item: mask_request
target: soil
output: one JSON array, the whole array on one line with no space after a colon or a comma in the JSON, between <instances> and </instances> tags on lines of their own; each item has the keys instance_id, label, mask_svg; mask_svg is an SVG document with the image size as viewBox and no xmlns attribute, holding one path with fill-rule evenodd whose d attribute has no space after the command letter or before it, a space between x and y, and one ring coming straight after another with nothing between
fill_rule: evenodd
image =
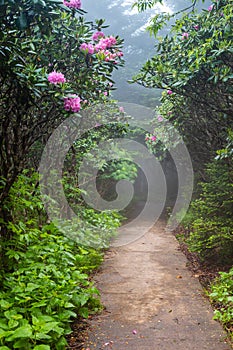
<instances>
[{"instance_id":1,"label":"soil","mask_svg":"<svg viewBox=\"0 0 233 350\"><path fill-rule=\"evenodd\" d=\"M219 323L213 320L213 311L199 281L201 271L195 268L190 270L190 263L182 252L176 239L172 233L166 231L164 222L160 221L142 237L134 242L124 246L110 249L106 254L104 262L94 279L100 291L102 302L105 308L101 314L92 317L83 323L77 322L74 326L74 332L69 339L70 349L94 350L98 349L127 350L125 349L142 350L228 350L232 348L226 340L226 335Z\"/></svg>"}]
</instances>

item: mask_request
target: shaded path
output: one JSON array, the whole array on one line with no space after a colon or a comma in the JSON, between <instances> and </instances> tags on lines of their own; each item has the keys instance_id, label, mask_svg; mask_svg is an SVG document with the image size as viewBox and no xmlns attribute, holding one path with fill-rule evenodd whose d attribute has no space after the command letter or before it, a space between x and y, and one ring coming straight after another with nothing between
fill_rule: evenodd
<instances>
[{"instance_id":1,"label":"shaded path","mask_svg":"<svg viewBox=\"0 0 233 350\"><path fill-rule=\"evenodd\" d=\"M231 348L224 342L225 334L220 325L212 319L213 313L208 301L204 298L202 289L197 279L191 276L191 272L186 269L186 258L178 249L178 244L172 234L164 232L164 225L160 222L143 237L131 244L118 248L113 248L107 253L105 262L95 279L101 292L102 301L106 308L101 315L94 317L90 322L90 327L87 341L83 349L104 349L123 350L127 349L142 350L168 350L172 349L187 350L227 350Z\"/></svg>"}]
</instances>

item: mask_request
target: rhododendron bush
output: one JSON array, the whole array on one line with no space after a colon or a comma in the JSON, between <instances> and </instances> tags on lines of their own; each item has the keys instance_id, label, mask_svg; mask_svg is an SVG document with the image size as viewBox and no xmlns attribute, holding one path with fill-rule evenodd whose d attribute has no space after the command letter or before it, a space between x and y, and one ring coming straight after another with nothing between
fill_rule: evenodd
<instances>
[{"instance_id":1,"label":"rhododendron bush","mask_svg":"<svg viewBox=\"0 0 233 350\"><path fill-rule=\"evenodd\" d=\"M190 1L185 10L176 15L158 15L152 20L148 29L157 36L162 25L166 25L169 19L174 16L171 32L164 37L157 37L154 57L148 60L134 79L134 81L146 87L163 89L162 104L158 109L157 113L177 127L184 138L191 154L196 169L201 168L203 164L215 155L216 150L225 147L228 134L227 130L232 128L232 115L233 111L232 86L233 77L232 68L233 53L232 48L233 40L232 31L233 9L231 0L216 0L209 6L203 0L202 10L197 11L196 7L197 1ZM135 5L141 10L152 6L161 0L152 0L150 1L138 1Z\"/></svg>"},{"instance_id":2,"label":"rhododendron bush","mask_svg":"<svg viewBox=\"0 0 233 350\"><path fill-rule=\"evenodd\" d=\"M0 25L1 29L0 56L0 66L1 100L0 104L1 120L1 138L0 177L4 178L2 194L2 200L6 196L17 175L25 167L29 150L36 140L41 140L45 141L56 126L71 113L75 113L98 101L105 101L107 96L114 86L111 76L113 70L123 64L121 47L122 41L118 37L108 36L101 30L104 21L100 20L90 23L85 20L85 1L76 0L62 1L11 1L5 0L0 2Z\"/></svg>"},{"instance_id":3,"label":"rhododendron bush","mask_svg":"<svg viewBox=\"0 0 233 350\"><path fill-rule=\"evenodd\" d=\"M86 0L38 0L0 0L0 115L0 201L1 205L0 218L0 335L0 349L67 350L66 336L71 333L70 323L76 318L85 317L99 309L98 291L90 280L88 274L102 262L101 249L107 246L120 223L121 215L110 211L100 213L84 206L77 177L75 172L84 155L105 138L120 135L124 132L124 127L101 127L102 118L106 109L110 120L111 115L117 116L119 123L126 118L114 101L107 99L115 85L111 78L112 71L123 64L121 46L122 42L118 37L106 36L101 29L104 20L96 20L95 23L86 22L84 9ZM93 128L71 147L64 162L62 178L66 195L72 208L77 211L77 219L75 223L68 223L65 230L59 230L48 216L41 198L41 189L38 185L40 178L37 171L43 149L53 131L64 121L71 120L76 124L89 125L91 119ZM63 206L62 212L68 216L70 208ZM85 241L77 239L77 235L85 237ZM58 141L53 150L59 151ZM53 183L54 188L57 192L57 183ZM51 162L48 171L52 168ZM73 236L68 236L73 231Z\"/></svg>"}]
</instances>

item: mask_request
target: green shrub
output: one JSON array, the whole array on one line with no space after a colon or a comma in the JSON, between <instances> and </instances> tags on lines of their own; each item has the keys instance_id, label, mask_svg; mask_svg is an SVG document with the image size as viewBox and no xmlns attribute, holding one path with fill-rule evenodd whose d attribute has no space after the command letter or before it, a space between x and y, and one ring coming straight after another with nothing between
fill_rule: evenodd
<instances>
[{"instance_id":1,"label":"green shrub","mask_svg":"<svg viewBox=\"0 0 233 350\"><path fill-rule=\"evenodd\" d=\"M81 252L74 243L59 233L52 223L41 230L35 230L29 239L30 233L15 235L6 247L6 254L12 270L4 274L4 278L1 282L2 286L0 309L2 317L0 319L0 344L10 346L10 348L33 349L36 344L50 344L52 349L64 349L66 344L64 336L71 332L69 325L73 317L80 316L87 317L90 310L100 306L99 302L95 298L99 293L88 280L88 275L79 270ZM90 254L85 250L86 255Z\"/></svg>"},{"instance_id":2,"label":"green shrub","mask_svg":"<svg viewBox=\"0 0 233 350\"><path fill-rule=\"evenodd\" d=\"M64 230L60 231L53 223L46 222L47 218L40 200L38 185L38 174L25 171L11 189L9 200L4 203L12 220L4 224L9 231L8 239L1 237L1 253L2 263L0 267L0 349L43 350L55 349L60 350L65 349L67 345L65 336L71 332L70 324L75 317L87 317L90 313L95 312L101 308L98 291L90 281L88 273L99 266L103 258L102 252L98 249L81 246L67 234ZM120 221L118 213L104 212L98 214L92 210L82 208L81 214L83 221L82 228L83 232L87 231L87 241L93 237L106 244L119 225ZM97 236L102 232L103 236Z\"/></svg>"},{"instance_id":3,"label":"green shrub","mask_svg":"<svg viewBox=\"0 0 233 350\"><path fill-rule=\"evenodd\" d=\"M233 173L232 166L225 161L218 161L220 160L211 163L206 170L207 178L206 182L201 183L201 193L200 198L192 202L190 210L185 220L186 227L190 229L190 235L187 241L191 251L198 252L203 259L216 259L222 262L232 261L233 253L233 222L232 218L233 210Z\"/></svg>"},{"instance_id":4,"label":"green shrub","mask_svg":"<svg viewBox=\"0 0 233 350\"><path fill-rule=\"evenodd\" d=\"M217 309L215 310L214 314L214 318L218 320L223 323L223 324L230 333L230 334L233 339L233 268L228 272L220 272L220 276L216 280L214 284L212 284L211 289L209 296L211 300L214 304Z\"/></svg>"}]
</instances>

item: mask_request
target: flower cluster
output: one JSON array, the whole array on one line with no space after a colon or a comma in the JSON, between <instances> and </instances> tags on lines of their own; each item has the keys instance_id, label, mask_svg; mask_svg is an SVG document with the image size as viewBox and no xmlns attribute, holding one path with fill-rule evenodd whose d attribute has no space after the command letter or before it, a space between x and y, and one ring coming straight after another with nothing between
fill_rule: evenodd
<instances>
[{"instance_id":1,"label":"flower cluster","mask_svg":"<svg viewBox=\"0 0 233 350\"><path fill-rule=\"evenodd\" d=\"M90 43L86 44L88 43L82 43L80 46L80 50L81 50L87 53L92 54L96 51L95 50L94 46Z\"/></svg>"},{"instance_id":2,"label":"flower cluster","mask_svg":"<svg viewBox=\"0 0 233 350\"><path fill-rule=\"evenodd\" d=\"M117 64L116 59L123 56L123 52L115 50L111 48L117 44L117 40L114 36L105 37L104 33L101 31L97 31L97 32L93 34L92 38L95 43L82 43L80 46L80 50L84 52L89 54L93 54L96 53L99 60L103 60L107 62L110 61L115 61L113 62ZM108 49L112 49L112 50L111 51Z\"/></svg>"},{"instance_id":3,"label":"flower cluster","mask_svg":"<svg viewBox=\"0 0 233 350\"><path fill-rule=\"evenodd\" d=\"M81 105L80 106L81 99L76 95L71 95L70 97L66 97L64 100L64 107L66 111L79 112ZM63 74L55 71L52 71L48 76L48 80L51 84L55 84L67 82Z\"/></svg>"},{"instance_id":4,"label":"flower cluster","mask_svg":"<svg viewBox=\"0 0 233 350\"><path fill-rule=\"evenodd\" d=\"M80 45L80 50L84 51L88 51L88 53L93 54L94 52L98 52L102 50L105 50L114 46L117 42L116 38L112 36L108 37L104 37L104 33L102 32L95 32L92 37L94 41L96 41L100 38L101 38L97 44L96 45L84 43Z\"/></svg>"},{"instance_id":5,"label":"flower cluster","mask_svg":"<svg viewBox=\"0 0 233 350\"><path fill-rule=\"evenodd\" d=\"M66 111L70 111L71 110L73 112L79 112L79 111L81 107L80 103L81 101L81 100L77 95L73 95L70 97L66 97L64 100L64 107Z\"/></svg>"},{"instance_id":6,"label":"flower cluster","mask_svg":"<svg viewBox=\"0 0 233 350\"><path fill-rule=\"evenodd\" d=\"M55 71L54 71L50 73L49 73L48 77L48 81L53 84L65 83L66 81L66 80L63 74Z\"/></svg>"},{"instance_id":7,"label":"flower cluster","mask_svg":"<svg viewBox=\"0 0 233 350\"><path fill-rule=\"evenodd\" d=\"M189 33L185 32L182 34L182 40L188 39L189 35Z\"/></svg>"},{"instance_id":8,"label":"flower cluster","mask_svg":"<svg viewBox=\"0 0 233 350\"><path fill-rule=\"evenodd\" d=\"M158 115L157 118L158 122L162 122L163 121L163 117L160 115Z\"/></svg>"},{"instance_id":9,"label":"flower cluster","mask_svg":"<svg viewBox=\"0 0 233 350\"><path fill-rule=\"evenodd\" d=\"M157 139L155 135L150 135L152 136L147 135L145 138L145 142L146 141L156 142L156 138Z\"/></svg>"},{"instance_id":10,"label":"flower cluster","mask_svg":"<svg viewBox=\"0 0 233 350\"><path fill-rule=\"evenodd\" d=\"M103 38L105 36L103 32L101 31L97 31L97 32L93 34L92 39L93 41L97 41L100 39L98 38Z\"/></svg>"},{"instance_id":11,"label":"flower cluster","mask_svg":"<svg viewBox=\"0 0 233 350\"><path fill-rule=\"evenodd\" d=\"M97 55L98 55L98 58L102 59L101 58L107 62L113 60L114 62L117 57L121 57L123 56L123 52L120 51L116 52L112 52L108 50L103 50L99 51Z\"/></svg>"},{"instance_id":12,"label":"flower cluster","mask_svg":"<svg viewBox=\"0 0 233 350\"><path fill-rule=\"evenodd\" d=\"M172 90L167 90L167 94L170 95L172 95L173 91L172 93Z\"/></svg>"},{"instance_id":13,"label":"flower cluster","mask_svg":"<svg viewBox=\"0 0 233 350\"><path fill-rule=\"evenodd\" d=\"M71 8L80 9L81 7L81 0L71 0L69 1L63 0L63 4L68 7Z\"/></svg>"},{"instance_id":14,"label":"flower cluster","mask_svg":"<svg viewBox=\"0 0 233 350\"><path fill-rule=\"evenodd\" d=\"M107 50L105 49L110 48L116 44L117 42L116 38L112 36L108 37L100 39L98 44L96 44L95 48L96 52L100 51L101 50Z\"/></svg>"}]
</instances>

